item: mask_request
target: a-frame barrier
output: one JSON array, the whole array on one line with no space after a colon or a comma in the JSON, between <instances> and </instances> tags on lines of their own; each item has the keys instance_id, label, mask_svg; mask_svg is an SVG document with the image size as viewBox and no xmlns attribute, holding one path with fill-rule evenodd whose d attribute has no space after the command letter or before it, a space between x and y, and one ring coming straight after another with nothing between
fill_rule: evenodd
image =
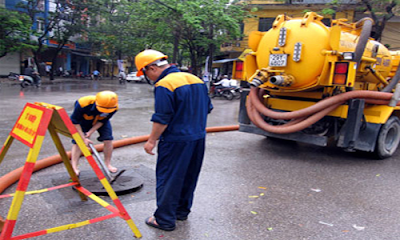
<instances>
[{"instance_id":1,"label":"a-frame barrier","mask_svg":"<svg viewBox=\"0 0 400 240\"><path fill-rule=\"evenodd\" d=\"M141 234L122 204L107 179L102 172L71 121L65 110L61 107L45 103L27 103L12 130L5 143L0 151L0 165L15 138L30 148L15 194L4 195L0 195L0 198L9 197L13 196L13 199L8 213L5 224L0 236L0 240L9 240L24 239L79 227L116 217L123 218L131 229L135 237L140 238ZM79 193L82 200L87 200L87 197L93 200L111 212L111 214L104 216L80 222L60 226L13 237L12 235L25 195L39 193L71 186L74 186ZM73 182L57 186L40 190L26 192L38 156L44 139L47 128L51 136ZM115 207L98 197L81 186L78 178L73 170L64 147L61 142L58 133L74 139L107 192L114 203Z\"/></svg>"}]
</instances>

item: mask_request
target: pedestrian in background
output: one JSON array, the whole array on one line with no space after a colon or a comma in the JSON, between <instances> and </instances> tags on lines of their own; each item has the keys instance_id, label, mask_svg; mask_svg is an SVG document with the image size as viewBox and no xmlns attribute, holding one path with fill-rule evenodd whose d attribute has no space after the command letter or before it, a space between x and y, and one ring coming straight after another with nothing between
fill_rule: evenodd
<instances>
[{"instance_id":1,"label":"pedestrian in background","mask_svg":"<svg viewBox=\"0 0 400 240\"><path fill-rule=\"evenodd\" d=\"M51 67L52 66L48 64L47 66L46 64L46 72L47 76L50 76Z\"/></svg>"},{"instance_id":2,"label":"pedestrian in background","mask_svg":"<svg viewBox=\"0 0 400 240\"><path fill-rule=\"evenodd\" d=\"M187 220L192 205L194 194L204 155L207 117L213 107L207 93L207 88L203 81L192 74L182 72L176 67L169 64L166 55L156 50L146 50L135 56L135 63L138 70L137 76L143 75L155 83L155 112L150 119L153 123L152 130L148 140L143 147L148 154L154 155L153 151L158 139L158 155L156 169L156 181L157 209L152 217L146 219L146 224L153 227L167 231L175 230L175 220Z\"/></svg>"},{"instance_id":3,"label":"pedestrian in background","mask_svg":"<svg viewBox=\"0 0 400 240\"><path fill-rule=\"evenodd\" d=\"M75 107L71 116L71 120L87 147L89 143L94 143L89 139L96 130L99 134L98 141L104 142L104 158L107 168L113 173L117 172L117 169L111 165L111 159L113 148L112 142L113 138L112 131L112 127L110 121L111 117L118 111L118 98L117 94L111 91L103 91L96 94L96 96L93 95L82 97L75 102ZM71 164L77 176L79 176L80 172L78 168L79 159L82 152L73 139L73 144L71 152Z\"/></svg>"},{"instance_id":4,"label":"pedestrian in background","mask_svg":"<svg viewBox=\"0 0 400 240\"><path fill-rule=\"evenodd\" d=\"M93 72L94 80L98 80L100 73L98 70L94 70Z\"/></svg>"}]
</instances>

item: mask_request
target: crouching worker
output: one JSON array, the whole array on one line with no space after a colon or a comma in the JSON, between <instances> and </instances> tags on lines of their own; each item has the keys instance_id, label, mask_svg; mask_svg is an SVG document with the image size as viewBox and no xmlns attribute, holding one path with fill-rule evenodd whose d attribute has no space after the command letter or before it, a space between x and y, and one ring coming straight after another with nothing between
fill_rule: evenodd
<instances>
[{"instance_id":1,"label":"crouching worker","mask_svg":"<svg viewBox=\"0 0 400 240\"><path fill-rule=\"evenodd\" d=\"M104 161L110 172L117 172L117 169L111 165L111 159L113 148L112 142L113 138L112 131L112 127L109 121L118 109L118 98L117 94L111 91L103 91L96 94L96 96L93 95L82 97L76 101L74 111L70 117L72 122L83 139L86 146L93 142L89 139L96 130L99 134L98 141L104 142ZM78 177L80 172L78 168L79 159L81 154L81 150L73 139L73 144L71 152L71 163L74 170Z\"/></svg>"}]
</instances>

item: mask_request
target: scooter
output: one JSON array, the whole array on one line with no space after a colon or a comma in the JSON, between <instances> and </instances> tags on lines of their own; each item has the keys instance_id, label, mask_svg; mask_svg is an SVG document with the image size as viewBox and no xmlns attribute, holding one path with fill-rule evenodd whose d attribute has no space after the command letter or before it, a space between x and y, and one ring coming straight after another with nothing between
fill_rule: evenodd
<instances>
[{"instance_id":1,"label":"scooter","mask_svg":"<svg viewBox=\"0 0 400 240\"><path fill-rule=\"evenodd\" d=\"M35 86L35 84L38 88L41 84L41 79L39 75L36 75L38 80L37 84L34 83L34 79L31 76L19 74L11 72L10 72L8 76L8 79L14 81L19 81L22 88L25 88L29 86Z\"/></svg>"},{"instance_id":2,"label":"scooter","mask_svg":"<svg viewBox=\"0 0 400 240\"><path fill-rule=\"evenodd\" d=\"M24 88L31 86L33 86L40 87L41 83L41 79L39 75L36 75L37 79L37 83L35 83L33 77L25 75L19 75L18 79L20 82L21 87Z\"/></svg>"}]
</instances>

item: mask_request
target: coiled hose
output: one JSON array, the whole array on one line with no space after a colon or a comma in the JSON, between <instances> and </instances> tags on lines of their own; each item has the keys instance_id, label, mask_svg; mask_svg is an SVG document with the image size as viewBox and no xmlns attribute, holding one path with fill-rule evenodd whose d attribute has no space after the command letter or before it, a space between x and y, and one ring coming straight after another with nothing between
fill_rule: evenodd
<instances>
[{"instance_id":1,"label":"coiled hose","mask_svg":"<svg viewBox=\"0 0 400 240\"><path fill-rule=\"evenodd\" d=\"M374 104L387 105L392 97L393 93L360 90L358 91L352 91L333 96L320 101L309 107L300 110L289 112L276 112L264 106L259 96L261 90L258 88L252 87L246 103L247 114L254 125L268 132L279 134L286 134L300 131L310 126L350 99L357 99L355 98L365 99L365 102L369 104ZM285 124L276 126L266 123L260 114L273 119L292 120ZM400 103L396 104L400 106Z\"/></svg>"}]
</instances>

